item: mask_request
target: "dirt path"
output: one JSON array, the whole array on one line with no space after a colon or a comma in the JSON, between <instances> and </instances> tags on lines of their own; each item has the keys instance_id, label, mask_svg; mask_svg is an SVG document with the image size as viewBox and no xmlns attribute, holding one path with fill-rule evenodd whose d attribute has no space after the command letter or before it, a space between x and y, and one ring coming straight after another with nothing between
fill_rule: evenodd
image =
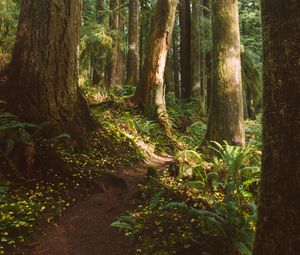
<instances>
[{"instance_id":1,"label":"dirt path","mask_svg":"<svg viewBox=\"0 0 300 255\"><path fill-rule=\"evenodd\" d=\"M95 181L99 187L99 192L94 193L82 200L78 202L71 208L55 223L46 228L39 241L32 251L29 252L30 255L132 255L134 254L131 246L121 233L110 225L117 217L123 214L132 207L132 196L136 190L138 185L145 174L147 169L147 164L153 164L161 168L173 159L169 157L165 158L156 156L147 161L149 162L139 164L134 168L122 170L115 179L109 176L104 180Z\"/></svg>"}]
</instances>

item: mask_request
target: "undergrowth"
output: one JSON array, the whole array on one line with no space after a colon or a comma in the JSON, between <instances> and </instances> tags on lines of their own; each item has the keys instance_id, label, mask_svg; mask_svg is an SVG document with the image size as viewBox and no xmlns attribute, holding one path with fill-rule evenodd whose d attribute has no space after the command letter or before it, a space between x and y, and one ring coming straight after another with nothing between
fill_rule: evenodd
<instances>
[{"instance_id":1,"label":"undergrowth","mask_svg":"<svg viewBox=\"0 0 300 255\"><path fill-rule=\"evenodd\" d=\"M61 142L68 143L68 134L60 134L52 138L44 139L42 135L46 123L39 126L21 122L14 116L5 112L0 113L0 156L6 169L1 169L0 184L0 254L16 250L24 244L30 242L29 237L34 237L42 223L52 221L76 201L96 187L93 181L104 172L116 170L123 166L132 164L146 156L154 153L165 154L175 154L174 162L167 167L160 177L148 177L140 187L135 200L136 209L118 219L112 225L123 229L136 248L136 254L150 255L192 254L219 254L251 254L256 221L256 205L260 168L261 133L259 121L246 121L246 133L248 145L244 147L229 146L226 142L221 144L213 142L207 146L201 145L205 135L207 118L200 114L200 102L194 101L189 103L181 102L172 94L167 95L167 106L171 124L174 130L174 137L168 137L158 123L144 117L139 109L132 106L128 99L134 93L133 86L123 86L111 91L96 88L86 91L94 116L102 126L92 134L89 142L90 148L81 153L66 149ZM14 162L14 156L19 146L23 149L24 160L26 171ZM36 153L40 162L47 162L47 166L30 171ZM49 156L56 159L49 162Z\"/></svg>"},{"instance_id":2,"label":"undergrowth","mask_svg":"<svg viewBox=\"0 0 300 255\"><path fill-rule=\"evenodd\" d=\"M176 161L166 168L163 175L157 178L148 179L141 185L135 203L137 208L125 216L121 216L112 226L123 229L126 236L130 238L136 249L137 254L161 255L178 254L196 255L203 254L220 255L241 254L246 255L251 254L256 226L256 206L260 171L261 141L260 123L253 121L246 121L248 146L244 147L231 146L225 142L221 144L212 141L209 146L200 148L198 143L193 144L192 135L188 136L192 142L187 144L187 149L177 151L175 159Z\"/></svg>"},{"instance_id":3,"label":"undergrowth","mask_svg":"<svg viewBox=\"0 0 300 255\"><path fill-rule=\"evenodd\" d=\"M50 139L45 139L36 132L44 127L21 122L14 116L5 112L0 113L0 153L2 162L0 174L0 254L10 254L13 250L16 254L19 249L24 247L35 235L39 226L45 222L51 222L78 199L83 197L92 190L97 188L93 180L105 172L112 172L126 165L130 165L143 158L143 154L131 139L106 126L97 129L91 136L88 150L78 153L72 150L63 149L60 144L61 139L69 139L65 133ZM34 148L34 154L23 154L25 161L33 161L31 166L22 163L23 168L31 167L35 170L25 171L15 164L14 158L18 146L25 149Z\"/></svg>"}]
</instances>

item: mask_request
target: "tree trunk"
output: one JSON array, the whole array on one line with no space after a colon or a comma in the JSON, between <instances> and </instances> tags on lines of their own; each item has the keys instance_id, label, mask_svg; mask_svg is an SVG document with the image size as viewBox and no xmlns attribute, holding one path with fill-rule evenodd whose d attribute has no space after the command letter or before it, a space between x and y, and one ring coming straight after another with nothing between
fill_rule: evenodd
<instances>
[{"instance_id":1,"label":"tree trunk","mask_svg":"<svg viewBox=\"0 0 300 255\"><path fill-rule=\"evenodd\" d=\"M172 47L170 47L167 58L165 71L164 73L165 89L167 95L170 92L174 92L174 82L173 61L174 58L173 57Z\"/></svg>"},{"instance_id":2,"label":"tree trunk","mask_svg":"<svg viewBox=\"0 0 300 255\"><path fill-rule=\"evenodd\" d=\"M32 0L22 1L21 7L21 11L17 35L9 77L8 97L8 101L10 109L27 121L38 123L50 120L53 125L53 130L58 131L67 131L80 143L85 142L85 138L86 132L92 128L93 122L86 103L78 88L77 71L77 47L79 43L79 33L81 22L81 16L82 4L81 0L72 0L50 1L43 0L37 1Z\"/></svg>"},{"instance_id":3,"label":"tree trunk","mask_svg":"<svg viewBox=\"0 0 300 255\"><path fill-rule=\"evenodd\" d=\"M120 39L118 38L114 40L112 56L109 56L107 67L107 74L106 87L108 88L112 88L117 85L120 85L124 83L125 69L125 55L123 50L121 47ZM120 4L119 0L110 0L110 10L113 12L110 17L110 28L113 30L118 30L123 31L124 24L122 15L120 10L117 10Z\"/></svg>"},{"instance_id":4,"label":"tree trunk","mask_svg":"<svg viewBox=\"0 0 300 255\"><path fill-rule=\"evenodd\" d=\"M201 77L202 81L201 92L202 92L201 97L205 97L206 108L203 110L207 113L209 113L211 104L212 90L212 50L210 49L206 49L203 44L202 51ZM209 29L207 34L208 40L212 45L212 17L211 4L211 0L202 0L203 2L204 7L205 7L203 15L204 13L203 19L205 18L209 19L209 26L208 24ZM203 34L205 34L204 23L203 25ZM202 41L205 42L205 40Z\"/></svg>"},{"instance_id":5,"label":"tree trunk","mask_svg":"<svg viewBox=\"0 0 300 255\"><path fill-rule=\"evenodd\" d=\"M213 84L212 99L208 125L207 140L212 140L220 142L224 140L234 145L241 145L245 144L245 135L243 115L242 85L241 78L240 42L239 26L238 7L237 0L213 0L212 5L213 14L212 25L213 57Z\"/></svg>"},{"instance_id":6,"label":"tree trunk","mask_svg":"<svg viewBox=\"0 0 300 255\"><path fill-rule=\"evenodd\" d=\"M96 19L99 24L103 22L105 17L105 15L103 15L103 13L105 9L105 1L103 0L96 0L96 6L95 4L96 12Z\"/></svg>"},{"instance_id":7,"label":"tree trunk","mask_svg":"<svg viewBox=\"0 0 300 255\"><path fill-rule=\"evenodd\" d=\"M102 58L97 58L93 56L92 58L91 56L92 72L93 73L91 81L94 86L98 86L104 78L104 74L105 60L102 60ZM102 0L96 0L95 6L96 14L96 20L98 24L99 24L103 23L105 19L105 15L103 14L105 10L105 2ZM100 54L95 54L98 55Z\"/></svg>"},{"instance_id":8,"label":"tree trunk","mask_svg":"<svg viewBox=\"0 0 300 255\"><path fill-rule=\"evenodd\" d=\"M127 66L127 77L126 84L132 84L136 85L138 84L139 76L139 42L138 38L139 32L138 25L139 27L139 1L137 0L130 0L129 3L129 43L128 59Z\"/></svg>"},{"instance_id":9,"label":"tree trunk","mask_svg":"<svg viewBox=\"0 0 300 255\"><path fill-rule=\"evenodd\" d=\"M141 101L146 109L146 110L154 111L154 115L160 120L162 124L166 125L166 111L164 87L164 74L168 50L170 45L178 0L158 0L156 7L155 13L152 20L152 24L150 32L150 37L148 49L143 68L142 78L140 81L139 86L143 88L143 92L137 100Z\"/></svg>"},{"instance_id":10,"label":"tree trunk","mask_svg":"<svg viewBox=\"0 0 300 255\"><path fill-rule=\"evenodd\" d=\"M300 93L300 22L299 18L300 8L300 2L291 0L262 0L263 40L263 81L264 85L263 102L263 153L260 197L256 238L254 251L254 255L266 255L299 254L300 222L300 203L299 199L300 189Z\"/></svg>"},{"instance_id":11,"label":"tree trunk","mask_svg":"<svg viewBox=\"0 0 300 255\"><path fill-rule=\"evenodd\" d=\"M191 75L192 91L192 95L198 97L200 96L201 88L201 53L202 47L201 43L202 38L201 29L201 24L203 16L202 1L203 0L192 0L192 25L191 31L192 29L191 46Z\"/></svg>"},{"instance_id":12,"label":"tree trunk","mask_svg":"<svg viewBox=\"0 0 300 255\"><path fill-rule=\"evenodd\" d=\"M181 73L181 78L182 98L185 99L190 99L192 91L191 76L191 16L190 5L189 0L181 0L180 3L179 13L180 27L181 36L180 47L180 51Z\"/></svg>"},{"instance_id":13,"label":"tree trunk","mask_svg":"<svg viewBox=\"0 0 300 255\"><path fill-rule=\"evenodd\" d=\"M125 75L126 71L125 62L126 64L125 54L124 50L122 46L122 42L126 39L122 39L124 38L120 36L121 39L118 40L117 58L116 73L116 85L124 85L125 83ZM122 7L118 12L118 20L119 18L118 27L119 33L123 35L124 33L124 11ZM124 1L122 0L120 4L124 4Z\"/></svg>"},{"instance_id":14,"label":"tree trunk","mask_svg":"<svg viewBox=\"0 0 300 255\"><path fill-rule=\"evenodd\" d=\"M179 75L179 63L178 58L179 60L179 54L178 52L179 46L177 38L176 33L174 33L172 47L173 45L173 63L174 81L174 85L175 95L177 99L181 99L181 89Z\"/></svg>"}]
</instances>

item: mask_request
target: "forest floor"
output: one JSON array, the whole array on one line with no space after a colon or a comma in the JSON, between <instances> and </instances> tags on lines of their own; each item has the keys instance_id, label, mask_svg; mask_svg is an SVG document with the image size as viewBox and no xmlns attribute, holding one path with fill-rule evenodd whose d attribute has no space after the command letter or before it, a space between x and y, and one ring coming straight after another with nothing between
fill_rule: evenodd
<instances>
[{"instance_id":1,"label":"forest floor","mask_svg":"<svg viewBox=\"0 0 300 255\"><path fill-rule=\"evenodd\" d=\"M112 95L106 95L102 103L97 103L92 109L93 116L98 120L100 125L90 136L88 149L82 152L60 146L60 140L44 140L38 137L31 141L39 151L37 165L33 178L14 179L8 178L0 181L0 254L31 255L126 255L139 254L143 255L182 254L190 255L209 254L231 254L233 250L237 250L237 254L249 254L253 243L256 214L256 198L259 176L261 149L261 132L259 120L246 122L247 147L243 148L213 142L206 146L199 146L204 138L206 131L206 119L198 113L197 102L187 104L176 101L173 95L167 97L170 115L170 121L174 127L174 137L167 136L160 125L154 121L143 117L140 111L127 104L122 91ZM62 144L70 142L62 133ZM16 120L9 119L8 123L14 128ZM148 172L154 171L153 179L146 176ZM22 129L23 135L28 135L27 129ZM42 168L43 162L47 162L47 166ZM160 172L159 176L155 175L156 169Z\"/></svg>"},{"instance_id":2,"label":"forest floor","mask_svg":"<svg viewBox=\"0 0 300 255\"><path fill-rule=\"evenodd\" d=\"M144 162L140 162L134 168L126 168L111 176L105 180L101 179L95 181L99 187L98 191L79 201L71 208L56 222L46 227L42 233L39 240L32 243L33 248L28 250L25 254L40 255L107 255L130 255L134 254L133 248L129 242L119 230L111 226L111 223L115 221L119 216L124 214L133 207L132 201L138 188L138 184L142 182L146 175L148 165L155 165L159 170L172 161L173 157L163 157L155 155Z\"/></svg>"}]
</instances>

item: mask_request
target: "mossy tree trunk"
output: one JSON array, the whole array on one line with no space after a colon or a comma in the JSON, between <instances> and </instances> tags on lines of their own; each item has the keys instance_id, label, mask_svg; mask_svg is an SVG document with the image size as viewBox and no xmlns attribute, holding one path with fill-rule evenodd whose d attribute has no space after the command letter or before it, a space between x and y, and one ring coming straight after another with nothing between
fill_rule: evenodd
<instances>
[{"instance_id":1,"label":"mossy tree trunk","mask_svg":"<svg viewBox=\"0 0 300 255\"><path fill-rule=\"evenodd\" d=\"M84 142L86 133L91 129L94 123L90 116L88 107L78 88L77 73L77 49L79 42L79 32L81 24L82 0L63 0L59 1L33 0L21 1L21 11L17 33L17 37L13 55L9 77L9 86L7 92L7 96L10 109L27 121L35 123L39 123L50 120L53 125L53 130L67 131L80 143Z\"/></svg>"},{"instance_id":2,"label":"mossy tree trunk","mask_svg":"<svg viewBox=\"0 0 300 255\"><path fill-rule=\"evenodd\" d=\"M207 140L212 140L220 142L225 140L234 145L241 145L245 144L245 135L243 115L242 85L241 78L240 42L238 8L238 4L237 0L212 0L212 9L213 13L212 17L213 65L213 86L211 107L209 117L207 136Z\"/></svg>"},{"instance_id":3,"label":"mossy tree trunk","mask_svg":"<svg viewBox=\"0 0 300 255\"><path fill-rule=\"evenodd\" d=\"M166 108L165 99L164 76L168 50L170 46L178 1L176 0L158 0L156 7L154 16L153 16L151 25L148 50L143 67L141 81L140 79L139 85L141 93L136 94L136 100L141 102L144 106L146 113L153 112L150 114L156 115L162 124L166 125Z\"/></svg>"},{"instance_id":4,"label":"mossy tree trunk","mask_svg":"<svg viewBox=\"0 0 300 255\"><path fill-rule=\"evenodd\" d=\"M180 36L180 52L181 74L181 81L182 99L190 99L192 94L191 71L191 19L190 0L180 0L179 9Z\"/></svg>"},{"instance_id":5,"label":"mossy tree trunk","mask_svg":"<svg viewBox=\"0 0 300 255\"><path fill-rule=\"evenodd\" d=\"M257 230L254 252L255 255L266 255L299 254L300 232L300 147L300 46L300 2L291 0L262 0L263 39L263 81L264 85L263 100L263 151L260 200L259 204Z\"/></svg>"},{"instance_id":6,"label":"mossy tree trunk","mask_svg":"<svg viewBox=\"0 0 300 255\"><path fill-rule=\"evenodd\" d=\"M127 70L127 75L126 84L132 84L136 85L138 84L139 76L139 42L139 27L138 29L139 23L139 1L137 0L130 0L129 3L129 43L128 41L129 47L128 55Z\"/></svg>"}]
</instances>

